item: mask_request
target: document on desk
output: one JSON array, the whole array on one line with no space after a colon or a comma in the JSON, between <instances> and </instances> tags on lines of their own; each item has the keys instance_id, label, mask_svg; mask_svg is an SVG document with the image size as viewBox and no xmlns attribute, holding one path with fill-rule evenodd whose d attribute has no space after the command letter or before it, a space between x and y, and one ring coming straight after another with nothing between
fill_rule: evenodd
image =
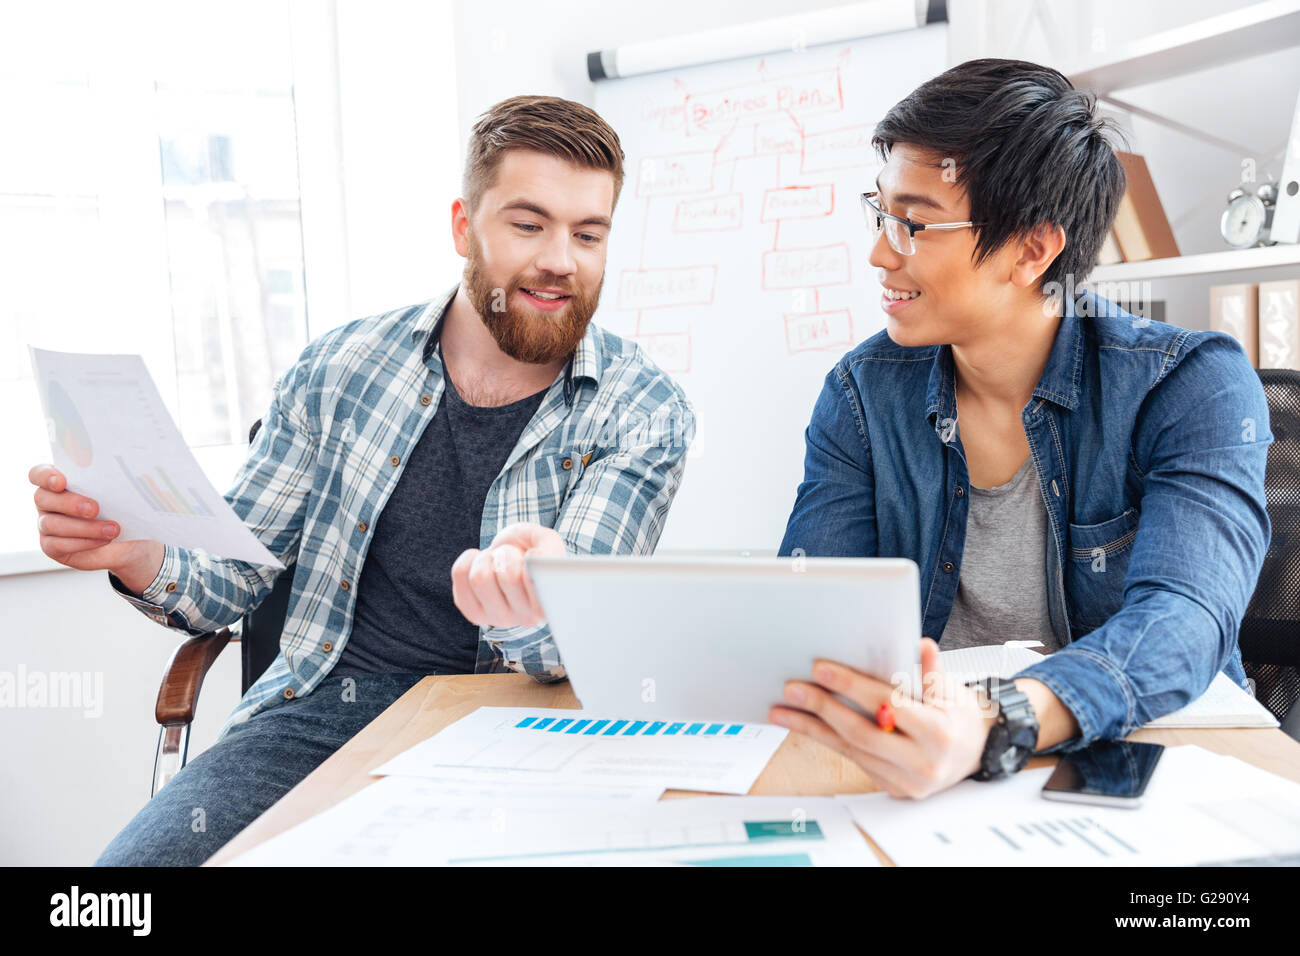
<instances>
[{"instance_id":1,"label":"document on desk","mask_svg":"<svg viewBox=\"0 0 1300 956\"><path fill-rule=\"evenodd\" d=\"M452 865L495 866L753 866L776 867L837 866L877 866L881 865L846 811L833 798L803 796L687 797L631 807L616 815L558 815L547 818L536 817L513 830L490 834L468 841L448 859Z\"/></svg>"},{"instance_id":2,"label":"document on desk","mask_svg":"<svg viewBox=\"0 0 1300 956\"><path fill-rule=\"evenodd\" d=\"M464 785L479 788L475 794L448 782L389 776L232 861L235 866L277 865L382 866L470 865L474 866L637 865L753 866L880 865L844 808L829 797L702 797L654 802L644 798L647 791L625 796L579 788Z\"/></svg>"},{"instance_id":3,"label":"document on desk","mask_svg":"<svg viewBox=\"0 0 1300 956\"><path fill-rule=\"evenodd\" d=\"M1219 672L1203 695L1182 708L1147 723L1146 728L1279 727L1279 722L1258 700L1238 686L1225 673ZM1017 672L1043 660L1044 656L1017 642L1008 642L1004 645L985 645L942 652L940 656L945 672L958 677L963 683L991 676L1010 678Z\"/></svg>"},{"instance_id":4,"label":"document on desk","mask_svg":"<svg viewBox=\"0 0 1300 956\"><path fill-rule=\"evenodd\" d=\"M770 725L606 718L571 709L482 707L375 769L374 774L465 778L520 783L559 781L606 785L643 786L733 794L746 794L786 736L786 729Z\"/></svg>"},{"instance_id":5,"label":"document on desk","mask_svg":"<svg viewBox=\"0 0 1300 956\"><path fill-rule=\"evenodd\" d=\"M338 803L230 861L232 866L351 866L446 865L450 854L487 835L510 832L563 811L591 816L622 815L632 806L653 803L663 791L654 787L598 787L562 784L540 784L524 789L512 784L393 776L380 779Z\"/></svg>"},{"instance_id":6,"label":"document on desk","mask_svg":"<svg viewBox=\"0 0 1300 956\"><path fill-rule=\"evenodd\" d=\"M101 508L97 518L114 521L122 528L118 540L152 540L276 568L283 568L210 483L179 431L140 356L53 352L29 347L55 465L66 475L69 489L97 500Z\"/></svg>"},{"instance_id":7,"label":"document on desk","mask_svg":"<svg viewBox=\"0 0 1300 956\"><path fill-rule=\"evenodd\" d=\"M1052 768L1028 769L1001 781L966 781L921 802L899 800L882 793L840 797L857 822L898 865L1121 866L1196 865L1300 852L1300 785L1231 757L1215 754L1193 745L1167 748L1153 776L1140 808L1122 809L1045 800L1040 792Z\"/></svg>"}]
</instances>

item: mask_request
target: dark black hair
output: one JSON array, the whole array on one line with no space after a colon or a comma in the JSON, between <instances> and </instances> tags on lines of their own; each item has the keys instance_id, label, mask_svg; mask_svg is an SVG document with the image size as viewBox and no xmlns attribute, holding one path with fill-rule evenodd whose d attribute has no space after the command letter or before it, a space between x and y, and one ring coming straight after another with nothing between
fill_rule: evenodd
<instances>
[{"instance_id":1,"label":"dark black hair","mask_svg":"<svg viewBox=\"0 0 1300 956\"><path fill-rule=\"evenodd\" d=\"M1123 132L1112 122L1096 114L1095 95L1075 89L1061 72L1027 61L987 58L967 61L924 83L892 108L874 129L872 144L884 160L900 142L930 151L955 164L954 177L970 199L970 219L976 223L974 263L977 268L1008 241L1046 221L1063 227L1066 245L1040 279L1040 291L1049 282L1065 284L1070 274L1076 287L1093 267L1125 190L1125 173L1105 134Z\"/></svg>"}]
</instances>

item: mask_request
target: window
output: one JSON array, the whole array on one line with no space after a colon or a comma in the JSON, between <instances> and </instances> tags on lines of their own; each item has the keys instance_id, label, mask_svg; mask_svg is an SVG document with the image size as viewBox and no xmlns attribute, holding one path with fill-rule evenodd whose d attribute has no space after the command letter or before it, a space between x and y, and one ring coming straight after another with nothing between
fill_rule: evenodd
<instances>
[{"instance_id":1,"label":"window","mask_svg":"<svg viewBox=\"0 0 1300 956\"><path fill-rule=\"evenodd\" d=\"M12 5L0 16L0 124L7 144L0 157L0 392L12 430L0 453L0 554L38 548L28 468L50 457L26 345L70 351L141 353L183 433L219 490L225 490L243 453L250 424L266 411L276 377L293 362L308 339L288 0L197 5L132 4Z\"/></svg>"}]
</instances>

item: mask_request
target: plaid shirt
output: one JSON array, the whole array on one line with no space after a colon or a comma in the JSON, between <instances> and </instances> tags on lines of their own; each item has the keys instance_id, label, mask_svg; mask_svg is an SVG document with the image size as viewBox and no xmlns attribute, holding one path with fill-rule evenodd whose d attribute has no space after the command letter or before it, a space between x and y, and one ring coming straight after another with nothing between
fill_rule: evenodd
<instances>
[{"instance_id":1,"label":"plaid shirt","mask_svg":"<svg viewBox=\"0 0 1300 956\"><path fill-rule=\"evenodd\" d=\"M277 383L271 405L226 501L294 577L278 657L242 698L219 735L276 701L310 693L338 662L351 630L358 582L376 522L422 432L437 410L444 391L444 371L437 343L442 319L456 292L454 287L444 299L348 323L313 341ZM683 391L635 345L592 324L520 437L486 496L479 545L486 548L501 527L528 520L557 529L571 553L648 554L654 549L681 476L696 420ZM278 575L275 569L167 545L159 573L138 599L109 575L120 594L156 622L197 635L231 625L268 595ZM564 679L565 672L547 625L481 629L476 672L520 671L544 682Z\"/></svg>"}]
</instances>

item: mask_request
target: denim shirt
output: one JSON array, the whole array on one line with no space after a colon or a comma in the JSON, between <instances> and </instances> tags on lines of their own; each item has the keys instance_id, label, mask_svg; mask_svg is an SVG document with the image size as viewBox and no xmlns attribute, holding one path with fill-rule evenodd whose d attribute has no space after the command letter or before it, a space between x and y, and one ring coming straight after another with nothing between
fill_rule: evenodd
<instances>
[{"instance_id":1,"label":"denim shirt","mask_svg":"<svg viewBox=\"0 0 1300 956\"><path fill-rule=\"evenodd\" d=\"M1238 342L1223 333L1196 331L1136 317L1089 291L1067 300L1047 365L1021 417L1049 517L1050 532L1044 582L1047 592L1052 625L1069 640L1062 649L1017 674L1045 683L1076 717L1082 734L1047 751L1078 749L1100 738L1120 738L1201 695L1220 670L1248 689L1237 642L1240 623L1254 590L1271 534L1263 482L1270 434L1268 406L1258 377ZM962 561L969 501L967 465L957 418L951 346L897 346L883 330L845 355L827 376L806 431L805 471L781 547L781 555L908 557L920 567L922 633L940 639L953 604ZM1019 636L995 634L990 644Z\"/></svg>"}]
</instances>

